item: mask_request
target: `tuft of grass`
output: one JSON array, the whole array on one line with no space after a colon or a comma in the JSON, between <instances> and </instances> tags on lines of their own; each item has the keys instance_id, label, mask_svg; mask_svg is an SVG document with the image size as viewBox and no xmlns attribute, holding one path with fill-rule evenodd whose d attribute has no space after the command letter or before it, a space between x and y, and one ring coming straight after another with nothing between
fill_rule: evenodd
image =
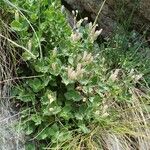
<instances>
[{"instance_id":1,"label":"tuft of grass","mask_svg":"<svg viewBox=\"0 0 150 150\"><path fill-rule=\"evenodd\" d=\"M24 146L20 143L23 142L23 136L22 134L17 132L14 127L14 123L18 122L18 116L19 116L13 107L14 104L10 101L11 97L11 93L12 81L10 80L15 72L16 65L16 61L15 57L16 57L15 51L16 51L14 47L10 43L8 39L10 39L11 41L10 29L8 26L8 22L9 20L2 18L7 16L6 15L6 14L0 10L1 15L0 22L0 32L2 36L0 36L0 149L3 150L8 149L6 150L17 149L15 150L24 148L22 147ZM6 82L2 82L6 80L8 81Z\"/></svg>"}]
</instances>

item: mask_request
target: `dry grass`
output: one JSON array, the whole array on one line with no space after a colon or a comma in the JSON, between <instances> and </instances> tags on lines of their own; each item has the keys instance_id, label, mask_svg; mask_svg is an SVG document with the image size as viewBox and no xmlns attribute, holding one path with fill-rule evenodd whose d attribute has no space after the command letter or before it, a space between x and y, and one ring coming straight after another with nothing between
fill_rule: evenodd
<instances>
[{"instance_id":1,"label":"dry grass","mask_svg":"<svg viewBox=\"0 0 150 150\"><path fill-rule=\"evenodd\" d=\"M150 97L148 97L142 92L138 89L135 88L131 90L132 96L132 101L130 104L128 103L122 108L116 104L117 105L113 107L116 107L118 110L119 115L120 113L121 118L119 122L117 122L112 131L114 132L112 134L111 132L106 134L101 138L104 140L105 146L107 149L112 150L149 150L150 146L150 139L149 134L150 136L150 130L149 126L150 122L150 115L148 111L145 106L146 106L144 101L143 103L143 100L148 101L150 100Z\"/></svg>"},{"instance_id":2,"label":"dry grass","mask_svg":"<svg viewBox=\"0 0 150 150\"><path fill-rule=\"evenodd\" d=\"M12 84L10 80L6 81L8 82L0 82L0 150L21 150L20 139L22 140L21 134L17 133L13 127L14 123L16 123L18 116L14 110L12 108L10 100L10 96L11 84ZM0 38L0 81L5 81L3 80L11 79L12 77L15 64L13 64L14 50L13 46L8 41L1 37ZM10 38L9 29L5 23L1 20L0 21L0 33L7 38L11 39Z\"/></svg>"},{"instance_id":3,"label":"dry grass","mask_svg":"<svg viewBox=\"0 0 150 150\"><path fill-rule=\"evenodd\" d=\"M110 127L102 126L98 125L97 127L92 125L91 124L92 131L87 135L79 134L73 138L69 141L65 141L62 145L58 145L56 149L59 150L62 148L68 150L149 150L150 148L150 114L147 109L145 102L149 102L150 98L144 93L138 89L135 88L131 89L132 98L132 102L130 103L124 103L124 105L119 106L119 104L108 97L106 101L107 103L104 111L109 113L109 109L114 109L117 111L119 118L116 122L111 122L109 126ZM45 148L47 149L51 149L49 144L49 148Z\"/></svg>"}]
</instances>

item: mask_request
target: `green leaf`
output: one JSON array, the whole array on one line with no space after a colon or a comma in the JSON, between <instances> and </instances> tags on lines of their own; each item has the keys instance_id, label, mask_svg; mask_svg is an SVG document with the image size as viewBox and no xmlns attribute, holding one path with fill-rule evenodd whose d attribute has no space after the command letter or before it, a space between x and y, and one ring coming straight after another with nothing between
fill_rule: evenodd
<instances>
[{"instance_id":1,"label":"green leaf","mask_svg":"<svg viewBox=\"0 0 150 150\"><path fill-rule=\"evenodd\" d=\"M40 125L42 123L42 119L41 116L40 116L36 114L32 114L31 117L31 118L35 123L35 125Z\"/></svg>"},{"instance_id":2,"label":"green leaf","mask_svg":"<svg viewBox=\"0 0 150 150\"><path fill-rule=\"evenodd\" d=\"M36 93L40 91L47 86L51 78L52 77L46 76L48 77L44 77L38 78L30 79L27 81L28 85L32 88L32 90Z\"/></svg>"},{"instance_id":3,"label":"green leaf","mask_svg":"<svg viewBox=\"0 0 150 150\"><path fill-rule=\"evenodd\" d=\"M59 116L65 119L66 120L68 120L73 117L71 111L71 106L66 106L64 107L63 107L61 112L60 112Z\"/></svg>"},{"instance_id":4,"label":"green leaf","mask_svg":"<svg viewBox=\"0 0 150 150\"><path fill-rule=\"evenodd\" d=\"M25 146L25 150L36 150L35 144L31 143L27 143Z\"/></svg>"},{"instance_id":5,"label":"green leaf","mask_svg":"<svg viewBox=\"0 0 150 150\"><path fill-rule=\"evenodd\" d=\"M57 135L56 134L59 130L59 128L57 124L55 123L48 129L47 133L48 131L48 135L53 136Z\"/></svg>"},{"instance_id":6,"label":"green leaf","mask_svg":"<svg viewBox=\"0 0 150 150\"><path fill-rule=\"evenodd\" d=\"M61 70L62 63L61 62L59 59L57 59L53 62L51 62L51 66L50 66L49 70L51 74L56 76L60 74Z\"/></svg>"},{"instance_id":7,"label":"green leaf","mask_svg":"<svg viewBox=\"0 0 150 150\"><path fill-rule=\"evenodd\" d=\"M71 132L67 131L65 132L64 132L62 137L62 141L66 141L72 139L72 135Z\"/></svg>"},{"instance_id":8,"label":"green leaf","mask_svg":"<svg viewBox=\"0 0 150 150\"><path fill-rule=\"evenodd\" d=\"M49 83L50 80L52 79L50 75L46 75L48 76L41 77L42 83L42 84L45 88Z\"/></svg>"},{"instance_id":9,"label":"green leaf","mask_svg":"<svg viewBox=\"0 0 150 150\"><path fill-rule=\"evenodd\" d=\"M36 54L31 55L29 52L25 51L24 53L23 51L22 58L27 61L28 61L32 59L36 59L37 58L39 54L38 53ZM33 57L33 55L34 55L34 56Z\"/></svg>"},{"instance_id":10,"label":"green leaf","mask_svg":"<svg viewBox=\"0 0 150 150\"><path fill-rule=\"evenodd\" d=\"M30 122L28 122L26 126L26 127L25 131L26 135L29 135L33 133L34 131L34 125Z\"/></svg>"},{"instance_id":11,"label":"green leaf","mask_svg":"<svg viewBox=\"0 0 150 150\"><path fill-rule=\"evenodd\" d=\"M90 131L86 126L85 124L81 123L79 123L78 126L81 130L82 132L86 134L90 132Z\"/></svg>"},{"instance_id":12,"label":"green leaf","mask_svg":"<svg viewBox=\"0 0 150 150\"><path fill-rule=\"evenodd\" d=\"M26 29L29 27L27 27L25 22L20 22L17 20L15 20L11 22L11 26L13 30L18 31L28 30Z\"/></svg>"},{"instance_id":13,"label":"green leaf","mask_svg":"<svg viewBox=\"0 0 150 150\"><path fill-rule=\"evenodd\" d=\"M21 93L25 90L23 88L17 85L15 86L13 86L11 90L11 96L19 96L17 95Z\"/></svg>"},{"instance_id":14,"label":"green leaf","mask_svg":"<svg viewBox=\"0 0 150 150\"><path fill-rule=\"evenodd\" d=\"M40 60L42 59L37 60L34 66L36 71L38 72L47 73L49 70L51 66L50 65L48 61L48 59L44 58L46 59Z\"/></svg>"},{"instance_id":15,"label":"green leaf","mask_svg":"<svg viewBox=\"0 0 150 150\"><path fill-rule=\"evenodd\" d=\"M77 120L83 120L84 116L83 114L79 113L75 113L75 116Z\"/></svg>"},{"instance_id":16,"label":"green leaf","mask_svg":"<svg viewBox=\"0 0 150 150\"><path fill-rule=\"evenodd\" d=\"M68 100L78 101L82 100L82 96L76 91L74 90L70 90L72 91L67 91L69 92L65 93L65 98Z\"/></svg>"},{"instance_id":17,"label":"green leaf","mask_svg":"<svg viewBox=\"0 0 150 150\"><path fill-rule=\"evenodd\" d=\"M56 106L52 108L54 110L51 111L53 115L55 115L59 113L59 111L60 113L62 108L60 106Z\"/></svg>"},{"instance_id":18,"label":"green leaf","mask_svg":"<svg viewBox=\"0 0 150 150\"><path fill-rule=\"evenodd\" d=\"M31 14L30 19L31 17L32 22L35 22L38 18L37 14Z\"/></svg>"},{"instance_id":19,"label":"green leaf","mask_svg":"<svg viewBox=\"0 0 150 150\"><path fill-rule=\"evenodd\" d=\"M55 104L52 104L51 107L47 106L43 106L42 111L43 109L43 115L48 116L56 115L57 114L61 112L62 108L59 106Z\"/></svg>"},{"instance_id":20,"label":"green leaf","mask_svg":"<svg viewBox=\"0 0 150 150\"><path fill-rule=\"evenodd\" d=\"M43 83L40 79L36 78L34 79L30 79L28 82L29 85L35 93L39 92L41 90L45 87L45 83L44 85Z\"/></svg>"},{"instance_id":21,"label":"green leaf","mask_svg":"<svg viewBox=\"0 0 150 150\"><path fill-rule=\"evenodd\" d=\"M44 95L45 96L41 97L42 106L43 105L47 105L45 106L49 105L54 101L56 101L56 92L53 92L49 90L47 90Z\"/></svg>"},{"instance_id":22,"label":"green leaf","mask_svg":"<svg viewBox=\"0 0 150 150\"><path fill-rule=\"evenodd\" d=\"M71 139L72 137L71 133L68 131L63 131L59 132L59 133L56 137L57 140L59 140L59 142L63 142Z\"/></svg>"},{"instance_id":23,"label":"green leaf","mask_svg":"<svg viewBox=\"0 0 150 150\"><path fill-rule=\"evenodd\" d=\"M16 97L18 99L24 102L31 102L32 100L32 103L35 99L35 94L27 91L24 91L18 94L20 95Z\"/></svg>"},{"instance_id":24,"label":"green leaf","mask_svg":"<svg viewBox=\"0 0 150 150\"><path fill-rule=\"evenodd\" d=\"M39 133L41 134L37 133L38 134L37 139L39 140L43 140L47 138L48 137L47 128L45 129L41 132Z\"/></svg>"}]
</instances>

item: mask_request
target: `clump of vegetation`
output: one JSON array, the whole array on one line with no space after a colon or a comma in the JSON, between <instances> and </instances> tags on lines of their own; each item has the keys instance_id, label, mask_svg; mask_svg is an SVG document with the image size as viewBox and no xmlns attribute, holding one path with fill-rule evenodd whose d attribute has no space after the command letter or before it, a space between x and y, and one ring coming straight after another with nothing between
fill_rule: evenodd
<instances>
[{"instance_id":1,"label":"clump of vegetation","mask_svg":"<svg viewBox=\"0 0 150 150\"><path fill-rule=\"evenodd\" d=\"M142 44L141 40L136 33L116 33L113 38L102 44L95 41L103 30L96 30L96 24L89 23L83 27L81 23L88 18L76 21L76 12L74 12L75 17L74 22L74 29L72 30L66 21L65 16L60 9L60 3L54 0L28 1L14 1L12 2L4 0L0 6L7 7L6 12L12 16L10 19L10 25L11 29L14 34L14 41L10 41L16 48L17 57L16 70L19 79L19 83L17 79L12 89L12 96L14 97L16 106L21 113L21 128L27 136L26 149L104 149L109 146L107 139L112 138L110 134L118 137L124 141L121 146L129 149L140 145L140 141L146 138L149 130L147 119L149 115L148 105L149 101L149 76L148 71L150 59L145 57L149 51L148 44Z\"/></svg>"}]
</instances>

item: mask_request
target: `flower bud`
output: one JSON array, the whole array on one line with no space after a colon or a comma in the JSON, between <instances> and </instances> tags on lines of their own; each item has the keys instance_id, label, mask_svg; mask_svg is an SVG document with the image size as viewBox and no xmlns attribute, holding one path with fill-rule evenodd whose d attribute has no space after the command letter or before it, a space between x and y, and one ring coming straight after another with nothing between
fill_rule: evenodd
<instances>
[{"instance_id":1,"label":"flower bud","mask_svg":"<svg viewBox=\"0 0 150 150\"><path fill-rule=\"evenodd\" d=\"M15 12L15 20L17 20L18 22L19 18L19 13L17 9Z\"/></svg>"}]
</instances>

